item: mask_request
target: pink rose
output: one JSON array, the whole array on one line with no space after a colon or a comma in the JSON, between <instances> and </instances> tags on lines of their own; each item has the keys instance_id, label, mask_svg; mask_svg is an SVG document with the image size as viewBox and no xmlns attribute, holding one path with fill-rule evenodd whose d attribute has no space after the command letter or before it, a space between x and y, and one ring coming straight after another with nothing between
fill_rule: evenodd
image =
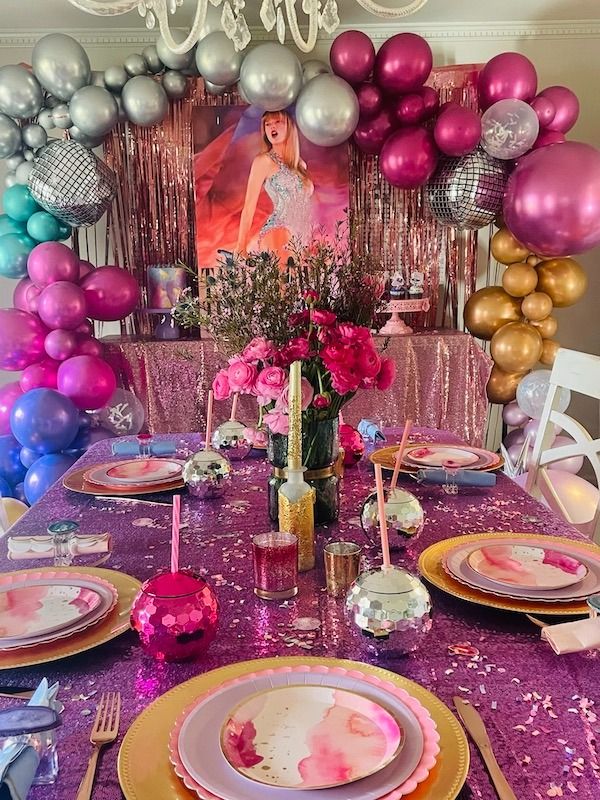
<instances>
[{"instance_id":1,"label":"pink rose","mask_svg":"<svg viewBox=\"0 0 600 800\"><path fill-rule=\"evenodd\" d=\"M224 369L221 369L214 378L212 385L215 400L223 400L229 398L232 392L231 389L228 376L228 370Z\"/></svg>"},{"instance_id":2,"label":"pink rose","mask_svg":"<svg viewBox=\"0 0 600 800\"><path fill-rule=\"evenodd\" d=\"M319 410L323 410L329 407L331 403L331 399L329 394L322 393L314 396L313 403L314 407Z\"/></svg>"},{"instance_id":3,"label":"pink rose","mask_svg":"<svg viewBox=\"0 0 600 800\"><path fill-rule=\"evenodd\" d=\"M357 348L357 355L355 363L358 371L363 378L373 378L379 373L381 366L381 358L374 348L369 344L364 344Z\"/></svg>"},{"instance_id":4,"label":"pink rose","mask_svg":"<svg viewBox=\"0 0 600 800\"><path fill-rule=\"evenodd\" d=\"M251 393L257 374L257 368L253 364L249 364L237 357L230 359L229 367L227 371L230 388L232 392Z\"/></svg>"},{"instance_id":5,"label":"pink rose","mask_svg":"<svg viewBox=\"0 0 600 800\"><path fill-rule=\"evenodd\" d=\"M255 337L246 347L243 351L242 355L245 360L253 362L270 358L274 354L275 349L272 343L264 337Z\"/></svg>"},{"instance_id":6,"label":"pink rose","mask_svg":"<svg viewBox=\"0 0 600 800\"><path fill-rule=\"evenodd\" d=\"M314 389L308 380L304 377L301 378L301 402L303 411L309 407L313 399L314 393ZM275 409L288 414L289 408L289 384L287 384L276 401Z\"/></svg>"},{"instance_id":7,"label":"pink rose","mask_svg":"<svg viewBox=\"0 0 600 800\"><path fill-rule=\"evenodd\" d=\"M338 394L342 395L356 391L359 387L361 382L361 377L355 369L351 367L341 367L331 372L332 380L332 387Z\"/></svg>"},{"instance_id":8,"label":"pink rose","mask_svg":"<svg viewBox=\"0 0 600 800\"><path fill-rule=\"evenodd\" d=\"M337 327L338 332L343 339L351 343L362 342L368 341L371 337L370 330L362 326L358 326L351 323L340 323Z\"/></svg>"},{"instance_id":9,"label":"pink rose","mask_svg":"<svg viewBox=\"0 0 600 800\"><path fill-rule=\"evenodd\" d=\"M335 313L330 311L324 310L313 309L311 313L311 319L313 323L320 326L324 326L329 327L335 324L337 318Z\"/></svg>"},{"instance_id":10,"label":"pink rose","mask_svg":"<svg viewBox=\"0 0 600 800\"><path fill-rule=\"evenodd\" d=\"M328 369L332 371L341 366L351 365L354 359L354 355L350 347L340 342L333 341L324 346L320 354L323 362Z\"/></svg>"},{"instance_id":11,"label":"pink rose","mask_svg":"<svg viewBox=\"0 0 600 800\"><path fill-rule=\"evenodd\" d=\"M309 320L309 311L305 309L303 311L290 314L288 318L288 322L289 326L293 328L301 326L308 324Z\"/></svg>"},{"instance_id":12,"label":"pink rose","mask_svg":"<svg viewBox=\"0 0 600 800\"><path fill-rule=\"evenodd\" d=\"M260 405L265 405L269 402L278 398L283 390L287 383L287 373L281 367L275 366L264 367L259 373L254 385L254 393L257 397Z\"/></svg>"},{"instance_id":13,"label":"pink rose","mask_svg":"<svg viewBox=\"0 0 600 800\"><path fill-rule=\"evenodd\" d=\"M394 380L396 371L396 365L390 358L383 358L381 362L381 367L376 377L376 387L381 390L384 391L390 388Z\"/></svg>"},{"instance_id":14,"label":"pink rose","mask_svg":"<svg viewBox=\"0 0 600 800\"><path fill-rule=\"evenodd\" d=\"M273 410L265 415L263 418L264 423L268 426L272 433L277 433L285 435L289 434L289 419L287 414L277 410Z\"/></svg>"},{"instance_id":15,"label":"pink rose","mask_svg":"<svg viewBox=\"0 0 600 800\"><path fill-rule=\"evenodd\" d=\"M282 349L281 354L283 360L285 364L290 364L297 360L302 360L308 358L310 353L310 347L308 339L301 337L295 337L289 341L287 345Z\"/></svg>"}]
</instances>

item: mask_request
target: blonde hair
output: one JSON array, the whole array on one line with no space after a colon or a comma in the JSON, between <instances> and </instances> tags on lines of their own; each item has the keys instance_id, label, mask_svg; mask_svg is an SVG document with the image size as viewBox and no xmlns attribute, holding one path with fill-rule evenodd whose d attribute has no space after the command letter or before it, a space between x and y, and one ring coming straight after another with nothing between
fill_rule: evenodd
<instances>
[{"instance_id":1,"label":"blonde hair","mask_svg":"<svg viewBox=\"0 0 600 800\"><path fill-rule=\"evenodd\" d=\"M289 114L285 111L268 111L263 114L261 120L261 131L263 142L261 152L268 153L273 149L273 145L269 140L266 133L266 125L270 120L285 121L286 125L286 137L281 158L284 163L291 169L305 176L306 172L304 165L300 158L300 152L298 132L295 122Z\"/></svg>"}]
</instances>

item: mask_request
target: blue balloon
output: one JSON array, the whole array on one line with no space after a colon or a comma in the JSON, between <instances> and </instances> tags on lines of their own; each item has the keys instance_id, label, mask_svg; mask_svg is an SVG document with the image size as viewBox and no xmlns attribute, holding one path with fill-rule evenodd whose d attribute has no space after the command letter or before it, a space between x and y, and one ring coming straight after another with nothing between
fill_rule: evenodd
<instances>
[{"instance_id":1,"label":"blue balloon","mask_svg":"<svg viewBox=\"0 0 600 800\"><path fill-rule=\"evenodd\" d=\"M41 456L40 454L26 447L22 447L20 451L20 460L23 465L26 469L30 468L36 460L38 460Z\"/></svg>"},{"instance_id":2,"label":"blue balloon","mask_svg":"<svg viewBox=\"0 0 600 800\"><path fill-rule=\"evenodd\" d=\"M109 438L115 438L114 433L102 427L90 427L84 428L82 427L73 441L64 452L81 455L91 446L97 442Z\"/></svg>"},{"instance_id":3,"label":"blue balloon","mask_svg":"<svg viewBox=\"0 0 600 800\"><path fill-rule=\"evenodd\" d=\"M21 445L41 454L57 453L70 446L79 430L79 412L70 399L54 390L43 388L37 388L27 392L18 398L12 407L10 422L12 432Z\"/></svg>"},{"instance_id":4,"label":"blue balloon","mask_svg":"<svg viewBox=\"0 0 600 800\"><path fill-rule=\"evenodd\" d=\"M24 503L27 503L24 490L24 484L25 483L21 482L14 487L14 497Z\"/></svg>"},{"instance_id":5,"label":"blue balloon","mask_svg":"<svg viewBox=\"0 0 600 800\"><path fill-rule=\"evenodd\" d=\"M20 460L20 445L11 434L0 436L0 477L6 481L11 487L22 481L26 471Z\"/></svg>"},{"instance_id":6,"label":"blue balloon","mask_svg":"<svg viewBox=\"0 0 600 800\"><path fill-rule=\"evenodd\" d=\"M15 221L5 214L1 214L0 217L0 237L10 233L25 234L27 233L27 228L25 223Z\"/></svg>"},{"instance_id":7,"label":"blue balloon","mask_svg":"<svg viewBox=\"0 0 600 800\"><path fill-rule=\"evenodd\" d=\"M13 497L13 491L7 481L0 477L0 497Z\"/></svg>"},{"instance_id":8,"label":"blue balloon","mask_svg":"<svg viewBox=\"0 0 600 800\"><path fill-rule=\"evenodd\" d=\"M0 237L0 275L4 277L16 279L27 276L27 261L31 250L39 243L25 233L8 233Z\"/></svg>"},{"instance_id":9,"label":"blue balloon","mask_svg":"<svg viewBox=\"0 0 600 800\"><path fill-rule=\"evenodd\" d=\"M76 461L75 457L59 453L45 455L38 459L27 472L24 483L24 491L27 502L32 505L43 496L46 492L72 465Z\"/></svg>"},{"instance_id":10,"label":"blue balloon","mask_svg":"<svg viewBox=\"0 0 600 800\"><path fill-rule=\"evenodd\" d=\"M2 201L5 213L12 219L19 222L25 222L36 212L41 210L26 186L21 184L15 184L4 191Z\"/></svg>"},{"instance_id":11,"label":"blue balloon","mask_svg":"<svg viewBox=\"0 0 600 800\"><path fill-rule=\"evenodd\" d=\"M92 424L92 416L88 412L84 411L80 411L79 416L79 427L80 431L84 429L89 429Z\"/></svg>"},{"instance_id":12,"label":"blue balloon","mask_svg":"<svg viewBox=\"0 0 600 800\"><path fill-rule=\"evenodd\" d=\"M62 241L66 240L70 238L72 234L72 227L67 224L61 221L60 223L59 240Z\"/></svg>"},{"instance_id":13,"label":"blue balloon","mask_svg":"<svg viewBox=\"0 0 600 800\"><path fill-rule=\"evenodd\" d=\"M61 238L61 228L62 224L58 219L48 212L44 211L38 211L33 214L27 222L27 234L38 242L55 241Z\"/></svg>"}]
</instances>

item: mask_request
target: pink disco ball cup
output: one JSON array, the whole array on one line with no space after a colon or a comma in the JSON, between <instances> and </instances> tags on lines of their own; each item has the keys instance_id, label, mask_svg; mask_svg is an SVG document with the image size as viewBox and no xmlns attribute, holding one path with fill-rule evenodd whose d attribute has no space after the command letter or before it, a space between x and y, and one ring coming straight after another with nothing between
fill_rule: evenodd
<instances>
[{"instance_id":1,"label":"pink disco ball cup","mask_svg":"<svg viewBox=\"0 0 600 800\"><path fill-rule=\"evenodd\" d=\"M172 662L194 660L205 652L215 637L219 613L218 601L212 589L204 579L190 570L183 569L175 573L168 572L160 573L144 583L134 602L131 615L131 626L138 632L142 646L145 652L160 661Z\"/></svg>"}]
</instances>

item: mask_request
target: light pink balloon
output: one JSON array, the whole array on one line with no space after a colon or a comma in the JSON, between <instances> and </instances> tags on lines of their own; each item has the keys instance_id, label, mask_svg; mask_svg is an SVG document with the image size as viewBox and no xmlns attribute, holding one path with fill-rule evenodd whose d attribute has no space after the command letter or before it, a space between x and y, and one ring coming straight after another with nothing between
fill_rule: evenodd
<instances>
[{"instance_id":1,"label":"light pink balloon","mask_svg":"<svg viewBox=\"0 0 600 800\"><path fill-rule=\"evenodd\" d=\"M58 371L58 391L70 398L77 407L82 410L92 410L99 409L107 403L116 387L116 379L112 368L103 359L88 355L81 355L68 359L61 364Z\"/></svg>"},{"instance_id":2,"label":"light pink balloon","mask_svg":"<svg viewBox=\"0 0 600 800\"><path fill-rule=\"evenodd\" d=\"M422 87L431 72L433 60L431 48L425 39L417 34L409 33L399 33L386 40L376 55L374 71L375 82L386 92L404 94L415 91Z\"/></svg>"},{"instance_id":3,"label":"light pink balloon","mask_svg":"<svg viewBox=\"0 0 600 800\"><path fill-rule=\"evenodd\" d=\"M584 456L572 456L560 460L549 465L549 470L560 470L574 474L579 473L583 466L584 460ZM574 441L570 436L560 435L555 439L551 449L554 449L563 446L569 445L574 443Z\"/></svg>"},{"instance_id":4,"label":"light pink balloon","mask_svg":"<svg viewBox=\"0 0 600 800\"><path fill-rule=\"evenodd\" d=\"M81 280L80 285L84 292L87 308L87 315L96 320L105 321L115 321L123 319L136 309L140 298L139 288L136 279L127 271L116 266L102 266L92 271Z\"/></svg>"},{"instance_id":5,"label":"light pink balloon","mask_svg":"<svg viewBox=\"0 0 600 800\"><path fill-rule=\"evenodd\" d=\"M43 288L57 281L77 281L79 277L79 260L75 252L61 242L51 241L41 243L34 247L28 257L28 272L31 279L38 287Z\"/></svg>"},{"instance_id":6,"label":"light pink balloon","mask_svg":"<svg viewBox=\"0 0 600 800\"><path fill-rule=\"evenodd\" d=\"M506 424L512 427L520 427L529 421L530 417L523 411L521 409L516 401L513 401L504 406L503 413L503 419Z\"/></svg>"},{"instance_id":7,"label":"light pink balloon","mask_svg":"<svg viewBox=\"0 0 600 800\"><path fill-rule=\"evenodd\" d=\"M543 97L552 102L555 108L555 113L551 122L546 127L550 130L566 133L575 125L579 115L579 101L575 93L566 87L562 86L551 86L540 92L540 97Z\"/></svg>"},{"instance_id":8,"label":"light pink balloon","mask_svg":"<svg viewBox=\"0 0 600 800\"><path fill-rule=\"evenodd\" d=\"M361 151L368 154L379 154L384 144L396 127L397 123L389 108L384 107L382 111L372 119L364 120L360 120L354 132L353 137L356 144Z\"/></svg>"},{"instance_id":9,"label":"light pink balloon","mask_svg":"<svg viewBox=\"0 0 600 800\"><path fill-rule=\"evenodd\" d=\"M351 84L355 85L367 80L371 73L375 60L375 49L372 41L364 32L356 30L348 30L338 35L331 46L330 53L330 62L333 72Z\"/></svg>"},{"instance_id":10,"label":"light pink balloon","mask_svg":"<svg viewBox=\"0 0 600 800\"><path fill-rule=\"evenodd\" d=\"M77 347L77 336L74 331L57 329L49 332L45 339L44 345L46 353L50 358L59 361L63 361L75 355Z\"/></svg>"},{"instance_id":11,"label":"light pink balloon","mask_svg":"<svg viewBox=\"0 0 600 800\"><path fill-rule=\"evenodd\" d=\"M494 103L503 99L518 99L528 102L534 98L537 88L537 75L534 65L528 58L521 54L513 52L507 52L498 55L489 60L478 75L478 89L480 105L484 111Z\"/></svg>"},{"instance_id":12,"label":"light pink balloon","mask_svg":"<svg viewBox=\"0 0 600 800\"><path fill-rule=\"evenodd\" d=\"M530 446L533 447L537 437L539 431L540 419L531 419L524 427L524 431L525 435L530 437ZM554 430L551 435L551 443L556 439L557 434L560 429L559 427L555 425Z\"/></svg>"},{"instance_id":13,"label":"light pink balloon","mask_svg":"<svg viewBox=\"0 0 600 800\"><path fill-rule=\"evenodd\" d=\"M74 330L86 319L86 303L83 290L75 284L67 281L58 281L44 288L38 300L38 313L43 322L51 329Z\"/></svg>"},{"instance_id":14,"label":"light pink balloon","mask_svg":"<svg viewBox=\"0 0 600 800\"><path fill-rule=\"evenodd\" d=\"M513 464L515 464L521 452L522 448L522 442L520 443L515 443L510 445L507 449L508 454ZM525 458L526 462L526 466L529 466L529 461L532 453L531 449L528 449L528 453Z\"/></svg>"},{"instance_id":15,"label":"light pink balloon","mask_svg":"<svg viewBox=\"0 0 600 800\"><path fill-rule=\"evenodd\" d=\"M545 129L540 131L537 138L532 147L532 150L536 150L543 147L553 144L559 144L565 142L566 138L564 133Z\"/></svg>"},{"instance_id":16,"label":"light pink balloon","mask_svg":"<svg viewBox=\"0 0 600 800\"><path fill-rule=\"evenodd\" d=\"M31 281L28 277L23 277L17 284L13 293L13 303L14 307L23 311L29 311L29 307L27 299L27 291L33 285Z\"/></svg>"},{"instance_id":17,"label":"light pink balloon","mask_svg":"<svg viewBox=\"0 0 600 800\"><path fill-rule=\"evenodd\" d=\"M419 93L410 93L399 98L394 107L394 111L396 118L401 125L414 125L424 120L426 116L425 105L423 98Z\"/></svg>"},{"instance_id":18,"label":"light pink balloon","mask_svg":"<svg viewBox=\"0 0 600 800\"><path fill-rule=\"evenodd\" d=\"M503 441L504 446L508 450L514 446L521 446L525 439L525 434L522 428L516 428L508 432Z\"/></svg>"},{"instance_id":19,"label":"light pink balloon","mask_svg":"<svg viewBox=\"0 0 600 800\"><path fill-rule=\"evenodd\" d=\"M539 95L533 99L530 104L538 117L540 128L546 128L552 121L556 113L556 109L551 99L542 95Z\"/></svg>"},{"instance_id":20,"label":"light pink balloon","mask_svg":"<svg viewBox=\"0 0 600 800\"><path fill-rule=\"evenodd\" d=\"M44 357L44 340L48 331L39 318L22 310L12 308L10 309L0 309L0 369L11 371L20 371Z\"/></svg>"},{"instance_id":21,"label":"light pink balloon","mask_svg":"<svg viewBox=\"0 0 600 800\"><path fill-rule=\"evenodd\" d=\"M401 129L392 134L385 143L382 149L380 159L380 169L387 181L394 186L405 189L411 189L421 186L431 177L437 165L438 157L438 152L431 132L424 127L411 127Z\"/></svg>"},{"instance_id":22,"label":"light pink balloon","mask_svg":"<svg viewBox=\"0 0 600 800\"><path fill-rule=\"evenodd\" d=\"M473 152L479 143L482 130L481 119L477 112L462 106L451 106L440 114L434 126L434 139L441 152L449 156L458 157Z\"/></svg>"},{"instance_id":23,"label":"light pink balloon","mask_svg":"<svg viewBox=\"0 0 600 800\"><path fill-rule=\"evenodd\" d=\"M547 473L553 487L561 501L571 520L575 524L584 524L591 521L594 517L600 497L597 488L580 477L569 472L557 470L552 470ZM515 482L524 489L528 473L524 473L516 478ZM548 506L547 502L542 498L544 505Z\"/></svg>"},{"instance_id":24,"label":"light pink balloon","mask_svg":"<svg viewBox=\"0 0 600 800\"><path fill-rule=\"evenodd\" d=\"M360 119L365 120L372 119L380 113L383 107L383 94L380 88L376 84L369 82L364 82L355 88L359 105L360 113Z\"/></svg>"},{"instance_id":25,"label":"light pink balloon","mask_svg":"<svg viewBox=\"0 0 600 800\"><path fill-rule=\"evenodd\" d=\"M46 359L26 368L22 374L20 380L20 385L23 391L26 392L36 388L43 388L56 389L57 385L57 374L59 362L52 359Z\"/></svg>"},{"instance_id":26,"label":"light pink balloon","mask_svg":"<svg viewBox=\"0 0 600 800\"><path fill-rule=\"evenodd\" d=\"M15 381L0 386L0 435L6 435L11 433L10 420L10 414L15 401L24 393L19 383Z\"/></svg>"},{"instance_id":27,"label":"light pink balloon","mask_svg":"<svg viewBox=\"0 0 600 800\"><path fill-rule=\"evenodd\" d=\"M87 355L91 356L102 357L103 353L103 345L95 338L85 334L79 334L77 337L77 343L75 355Z\"/></svg>"}]
</instances>

